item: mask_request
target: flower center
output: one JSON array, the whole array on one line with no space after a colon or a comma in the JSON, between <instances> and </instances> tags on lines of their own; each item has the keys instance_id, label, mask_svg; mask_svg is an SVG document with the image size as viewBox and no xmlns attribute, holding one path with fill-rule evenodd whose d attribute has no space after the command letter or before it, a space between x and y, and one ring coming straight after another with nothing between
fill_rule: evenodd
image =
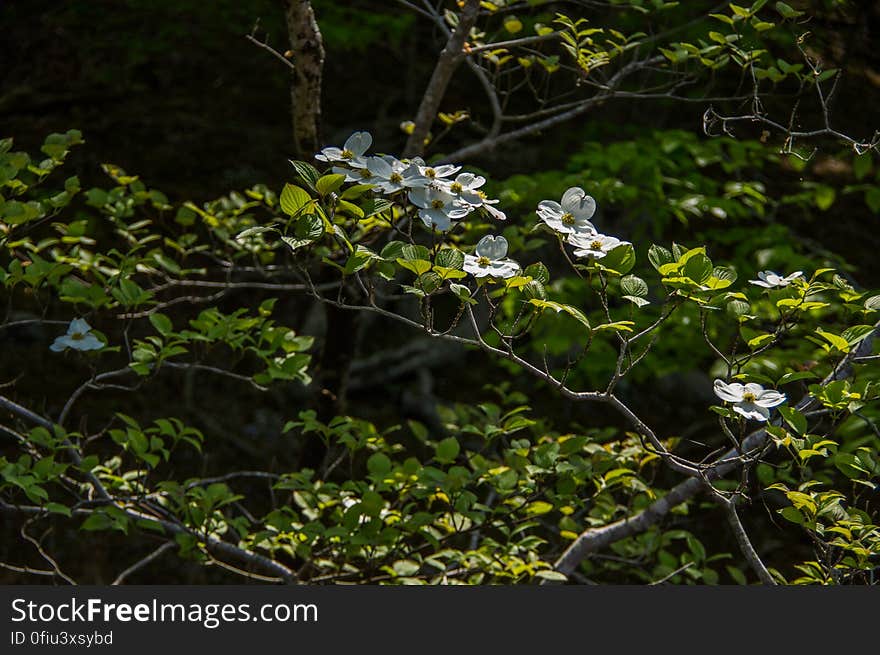
<instances>
[{"instance_id":1,"label":"flower center","mask_svg":"<svg viewBox=\"0 0 880 655\"><path fill-rule=\"evenodd\" d=\"M596 251L601 251L602 249L602 245L601 241L597 240L593 240L590 245L590 249Z\"/></svg>"},{"instance_id":2,"label":"flower center","mask_svg":"<svg viewBox=\"0 0 880 655\"><path fill-rule=\"evenodd\" d=\"M365 179L369 179L373 177L372 173L367 169L366 168L362 168L359 173L361 178Z\"/></svg>"},{"instance_id":3,"label":"flower center","mask_svg":"<svg viewBox=\"0 0 880 655\"><path fill-rule=\"evenodd\" d=\"M751 403L755 402L756 398L755 394L751 392L745 392L743 395L743 401Z\"/></svg>"},{"instance_id":4,"label":"flower center","mask_svg":"<svg viewBox=\"0 0 880 655\"><path fill-rule=\"evenodd\" d=\"M347 159L349 160L354 159L355 155L352 151L348 149L344 149L341 154L342 158Z\"/></svg>"},{"instance_id":5,"label":"flower center","mask_svg":"<svg viewBox=\"0 0 880 655\"><path fill-rule=\"evenodd\" d=\"M575 224L575 220L574 216L570 213L564 213L561 219L562 223L566 225L571 225Z\"/></svg>"},{"instance_id":6,"label":"flower center","mask_svg":"<svg viewBox=\"0 0 880 655\"><path fill-rule=\"evenodd\" d=\"M484 256L480 256L477 260L477 264L481 267L486 267L490 265L491 261L488 257Z\"/></svg>"},{"instance_id":7,"label":"flower center","mask_svg":"<svg viewBox=\"0 0 880 655\"><path fill-rule=\"evenodd\" d=\"M389 180L393 183L399 183L403 181L403 177L400 173L396 172L394 172L390 175Z\"/></svg>"},{"instance_id":8,"label":"flower center","mask_svg":"<svg viewBox=\"0 0 880 655\"><path fill-rule=\"evenodd\" d=\"M436 177L436 173L435 169L429 167L425 169L424 173L426 177L433 179Z\"/></svg>"},{"instance_id":9,"label":"flower center","mask_svg":"<svg viewBox=\"0 0 880 655\"><path fill-rule=\"evenodd\" d=\"M458 183L459 182L454 182L450 187L450 188L452 192L457 194L462 192L463 188L462 184Z\"/></svg>"},{"instance_id":10,"label":"flower center","mask_svg":"<svg viewBox=\"0 0 880 655\"><path fill-rule=\"evenodd\" d=\"M442 200L438 199L434 199L431 203L432 208L437 209L442 209L445 205L445 204Z\"/></svg>"},{"instance_id":11,"label":"flower center","mask_svg":"<svg viewBox=\"0 0 880 655\"><path fill-rule=\"evenodd\" d=\"M69 336L72 340L77 341L84 340L86 336L84 333L76 332Z\"/></svg>"}]
</instances>

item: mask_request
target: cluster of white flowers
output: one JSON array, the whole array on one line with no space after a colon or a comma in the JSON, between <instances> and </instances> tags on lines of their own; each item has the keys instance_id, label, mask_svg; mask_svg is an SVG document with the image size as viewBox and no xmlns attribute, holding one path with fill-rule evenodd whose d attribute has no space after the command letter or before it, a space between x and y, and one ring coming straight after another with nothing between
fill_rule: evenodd
<instances>
[{"instance_id":1,"label":"cluster of white flowers","mask_svg":"<svg viewBox=\"0 0 880 655\"><path fill-rule=\"evenodd\" d=\"M601 259L616 247L629 243L612 236L601 234L591 221L596 209L596 201L579 187L570 187L563 195L560 202L545 199L538 204L537 214L549 227L558 233L566 236L567 242L575 248L574 255L580 258Z\"/></svg>"},{"instance_id":2,"label":"cluster of white flowers","mask_svg":"<svg viewBox=\"0 0 880 655\"><path fill-rule=\"evenodd\" d=\"M506 220L505 214L494 207L498 200L489 200L481 190L486 181L482 176L460 171L460 166L448 164L429 167L422 159L399 160L392 156L370 156L366 154L373 141L368 132L356 132L349 137L342 148L326 147L315 158L333 164L333 172L345 175L346 181L372 185L375 190L388 195L405 193L426 226L443 231L449 230L454 221L462 219L478 208L497 220ZM579 258L602 259L617 247L630 244L616 237L600 233L592 222L597 202L580 187L571 187L565 191L560 201L544 200L537 205L537 216L574 248L574 255ZM747 418L762 421L769 420L770 409L785 402L785 395L775 390L766 390L756 383L740 384L715 380L714 391L721 399L732 403L733 411ZM473 254L464 255L463 270L474 277L510 278L518 274L521 268L517 262L507 257L509 242L502 236L487 235L479 240ZM749 283L768 289L786 287L804 276L800 270L784 277L772 271L762 271Z\"/></svg>"},{"instance_id":3,"label":"cluster of white flowers","mask_svg":"<svg viewBox=\"0 0 880 655\"><path fill-rule=\"evenodd\" d=\"M376 190L389 195L406 191L408 199L418 208L418 215L426 226L443 231L450 230L453 222L462 219L477 209L481 209L496 220L506 220L506 214L493 206L498 203L498 199L488 199L481 189L486 181L484 177L465 172L459 173L461 166L447 164L435 166L427 165L420 157L401 161L390 155L368 157L366 153L372 143L372 136L366 132L355 132L346 141L342 148L328 146L316 155L316 159L334 164L332 172L345 175L345 181L373 185Z\"/></svg>"}]
</instances>

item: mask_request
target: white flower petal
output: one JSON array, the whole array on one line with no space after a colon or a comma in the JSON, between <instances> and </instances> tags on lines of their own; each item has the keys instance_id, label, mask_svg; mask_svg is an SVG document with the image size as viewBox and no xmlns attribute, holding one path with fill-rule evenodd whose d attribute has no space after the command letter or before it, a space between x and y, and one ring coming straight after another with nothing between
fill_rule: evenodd
<instances>
[{"instance_id":1,"label":"white flower petal","mask_svg":"<svg viewBox=\"0 0 880 655\"><path fill-rule=\"evenodd\" d=\"M367 169L374 175L387 179L393 174L394 170L391 164L384 159L377 157L371 157L367 159Z\"/></svg>"},{"instance_id":2,"label":"white flower petal","mask_svg":"<svg viewBox=\"0 0 880 655\"><path fill-rule=\"evenodd\" d=\"M486 235L480 239L476 246L475 251L477 256L486 257L491 260L500 260L506 257L508 250L508 243L505 237L501 236Z\"/></svg>"},{"instance_id":3,"label":"white flower petal","mask_svg":"<svg viewBox=\"0 0 880 655\"><path fill-rule=\"evenodd\" d=\"M507 278L515 276L521 268L518 263L509 259L501 261L493 261L490 267L494 277Z\"/></svg>"},{"instance_id":4,"label":"white flower petal","mask_svg":"<svg viewBox=\"0 0 880 655\"><path fill-rule=\"evenodd\" d=\"M588 220L594 215L596 208L596 203L594 199L588 195L580 187L571 187L563 195L561 205L564 211L570 213L578 219Z\"/></svg>"},{"instance_id":5,"label":"white flower petal","mask_svg":"<svg viewBox=\"0 0 880 655\"><path fill-rule=\"evenodd\" d=\"M484 271L486 267L481 266L479 263L479 258L475 256L467 254L464 257L463 270L478 277L485 275Z\"/></svg>"},{"instance_id":6,"label":"white flower petal","mask_svg":"<svg viewBox=\"0 0 880 655\"><path fill-rule=\"evenodd\" d=\"M418 207L423 208L429 208L431 205L429 198L429 189L425 187L420 187L409 190L408 197L411 202Z\"/></svg>"},{"instance_id":7,"label":"white flower petal","mask_svg":"<svg viewBox=\"0 0 880 655\"><path fill-rule=\"evenodd\" d=\"M741 402L736 404L732 407L733 411L749 419L763 422L768 420L769 416L769 410L752 403L745 402Z\"/></svg>"},{"instance_id":8,"label":"white flower petal","mask_svg":"<svg viewBox=\"0 0 880 655\"><path fill-rule=\"evenodd\" d=\"M482 208L494 219L503 221L507 219L506 215L503 211L499 210L484 202Z\"/></svg>"},{"instance_id":9,"label":"white flower petal","mask_svg":"<svg viewBox=\"0 0 880 655\"><path fill-rule=\"evenodd\" d=\"M775 390L763 390L756 398L755 404L765 408L771 408L783 404L787 399L786 395Z\"/></svg>"},{"instance_id":10,"label":"white flower petal","mask_svg":"<svg viewBox=\"0 0 880 655\"><path fill-rule=\"evenodd\" d=\"M765 392L764 388L760 384L754 383L746 383L744 386L744 393L748 392L752 394L756 397L758 397Z\"/></svg>"},{"instance_id":11,"label":"white flower petal","mask_svg":"<svg viewBox=\"0 0 880 655\"><path fill-rule=\"evenodd\" d=\"M93 334L87 334L82 339L78 340L71 344L72 348L83 351L98 350L104 347L104 344Z\"/></svg>"},{"instance_id":12,"label":"white flower petal","mask_svg":"<svg viewBox=\"0 0 880 655\"><path fill-rule=\"evenodd\" d=\"M340 161L344 160L341 149L337 147L326 147L317 154L315 155L315 159L320 161L331 162Z\"/></svg>"},{"instance_id":13,"label":"white flower petal","mask_svg":"<svg viewBox=\"0 0 880 655\"><path fill-rule=\"evenodd\" d=\"M441 231L447 231L451 226L451 220L449 216L440 209L427 208L419 209L419 216L427 227L435 227Z\"/></svg>"},{"instance_id":14,"label":"white flower petal","mask_svg":"<svg viewBox=\"0 0 880 655\"><path fill-rule=\"evenodd\" d=\"M68 335L77 334L86 334L91 330L91 326L83 319L79 318L75 318L69 324L67 333Z\"/></svg>"},{"instance_id":15,"label":"white flower petal","mask_svg":"<svg viewBox=\"0 0 880 655\"><path fill-rule=\"evenodd\" d=\"M364 132L355 132L347 139L344 145L344 149L352 152L357 157L363 156L369 148L372 143L372 137L368 132L362 131Z\"/></svg>"},{"instance_id":16,"label":"white flower petal","mask_svg":"<svg viewBox=\"0 0 880 655\"><path fill-rule=\"evenodd\" d=\"M723 400L731 402L738 402L742 400L743 388L740 383L727 384L723 380L717 379L714 382L714 391L717 396Z\"/></svg>"},{"instance_id":17,"label":"white flower petal","mask_svg":"<svg viewBox=\"0 0 880 655\"><path fill-rule=\"evenodd\" d=\"M51 351L56 352L61 352L69 347L68 338L67 336L60 336L55 339L53 343L49 347Z\"/></svg>"}]
</instances>

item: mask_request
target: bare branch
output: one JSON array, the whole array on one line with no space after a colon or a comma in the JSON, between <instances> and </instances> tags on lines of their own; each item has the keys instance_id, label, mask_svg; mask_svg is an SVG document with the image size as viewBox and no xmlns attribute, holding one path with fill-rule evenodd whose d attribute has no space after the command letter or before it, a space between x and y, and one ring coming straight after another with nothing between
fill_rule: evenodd
<instances>
[{"instance_id":1,"label":"bare branch","mask_svg":"<svg viewBox=\"0 0 880 655\"><path fill-rule=\"evenodd\" d=\"M467 0L459 16L459 23L449 37L443 50L440 54L414 120L415 126L409 137L403 153L406 158L422 154L429 129L435 118L452 76L464 57L464 44L478 17L479 0Z\"/></svg>"},{"instance_id":2,"label":"bare branch","mask_svg":"<svg viewBox=\"0 0 880 655\"><path fill-rule=\"evenodd\" d=\"M122 584L128 576L147 566L167 552L173 549L176 545L172 542L166 542L158 547L145 557L139 560L119 574L111 584L114 586Z\"/></svg>"}]
</instances>

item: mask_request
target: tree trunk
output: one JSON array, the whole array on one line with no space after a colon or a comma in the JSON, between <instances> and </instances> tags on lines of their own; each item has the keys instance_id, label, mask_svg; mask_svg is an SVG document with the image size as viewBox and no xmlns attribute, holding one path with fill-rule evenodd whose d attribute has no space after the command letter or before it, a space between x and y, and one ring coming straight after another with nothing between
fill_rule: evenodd
<instances>
[{"instance_id":1,"label":"tree trunk","mask_svg":"<svg viewBox=\"0 0 880 655\"><path fill-rule=\"evenodd\" d=\"M320 145L321 91L322 76L325 53L321 34L316 21L314 12L309 0L283 0L285 5L285 15L295 70L291 87L293 130L295 148L298 158L310 161Z\"/></svg>"}]
</instances>

